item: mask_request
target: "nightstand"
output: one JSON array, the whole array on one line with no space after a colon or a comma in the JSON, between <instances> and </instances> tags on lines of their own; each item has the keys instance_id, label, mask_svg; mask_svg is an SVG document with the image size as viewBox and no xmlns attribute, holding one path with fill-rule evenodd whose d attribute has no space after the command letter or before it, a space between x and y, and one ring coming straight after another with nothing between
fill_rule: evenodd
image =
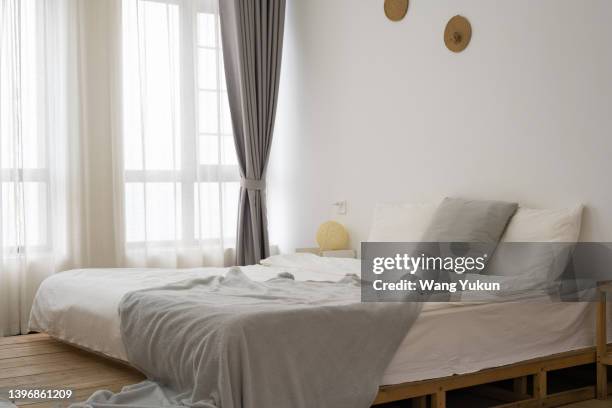
<instances>
[{"instance_id":1,"label":"nightstand","mask_svg":"<svg viewBox=\"0 0 612 408\"><path fill-rule=\"evenodd\" d=\"M601 284L598 288L598 298L596 324L597 365L597 398L601 400L607 400L608 396L607 366L612 365L612 353L608 352L607 341L607 296L612 293L612 282L608 282Z\"/></svg>"},{"instance_id":2,"label":"nightstand","mask_svg":"<svg viewBox=\"0 0 612 408\"><path fill-rule=\"evenodd\" d=\"M323 251L319 248L296 248L295 253L311 253L320 256L325 257L348 258L356 258L356 251L351 249L345 250L337 250Z\"/></svg>"}]
</instances>

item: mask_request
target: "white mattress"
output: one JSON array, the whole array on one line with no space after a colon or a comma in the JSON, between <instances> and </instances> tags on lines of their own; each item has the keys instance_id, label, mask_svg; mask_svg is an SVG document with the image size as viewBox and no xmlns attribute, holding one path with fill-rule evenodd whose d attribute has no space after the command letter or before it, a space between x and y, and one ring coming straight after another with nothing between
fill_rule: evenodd
<instances>
[{"instance_id":1,"label":"white mattress","mask_svg":"<svg viewBox=\"0 0 612 408\"><path fill-rule=\"evenodd\" d=\"M452 304L425 304L423 311L403 342L385 373L381 384L387 385L467 373L594 345L594 303L555 303L533 302L529 303L503 303L472 305ZM120 336L118 305L123 295L130 291L157 286L186 279L225 273L221 268L199 268L184 270L154 269L92 269L69 271L52 276L43 283L35 299L30 322L30 330L46 332L57 338L117 359L126 360L126 355ZM298 280L337 280L346 273L359 271L359 261L302 256L298 263L277 262L267 266L245 267L245 273L255 280L266 280L284 271L290 271Z\"/></svg>"}]
</instances>

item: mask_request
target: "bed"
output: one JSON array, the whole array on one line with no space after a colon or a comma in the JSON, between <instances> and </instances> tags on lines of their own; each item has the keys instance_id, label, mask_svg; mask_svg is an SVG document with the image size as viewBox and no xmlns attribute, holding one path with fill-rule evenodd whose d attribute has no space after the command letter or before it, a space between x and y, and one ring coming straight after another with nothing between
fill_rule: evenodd
<instances>
[{"instance_id":1,"label":"bed","mask_svg":"<svg viewBox=\"0 0 612 408\"><path fill-rule=\"evenodd\" d=\"M375 404L417 397L420 404L425 404L427 394L435 407L445 407L445 391L506 379L516 379L518 393L530 399L509 406L552 406L592 397L595 387L561 395L546 395L546 373L550 370L595 362L595 303L553 301L544 296L526 301L424 303L420 313L396 350L381 378ZM227 268L197 268L188 270L152 269L88 269L63 272L48 279L41 285L33 306L30 323L32 330L45 332L58 339L127 363L128 359L120 328L121 320L118 310L122 301L127 294L196 279L203 279L227 273ZM305 253L274 256L257 265L241 267L240 271L252 281L263 282L278 276L291 276L297 281L318 281L335 282L350 274L360 275L361 261L353 259L324 258ZM565 210L525 210L517 212L498 239L510 242L577 242L582 207ZM370 241L417 242L436 211L436 205L386 206L377 208ZM527 377L533 377L531 397L527 397Z\"/></svg>"},{"instance_id":2,"label":"bed","mask_svg":"<svg viewBox=\"0 0 612 408\"><path fill-rule=\"evenodd\" d=\"M390 385L467 373L540 357L586 348L594 345L594 304L570 302L564 303L533 300L529 302L474 304L452 303L427 303L413 327L405 338L384 375L381 385ZM118 306L123 295L127 292L198 277L220 274L224 269L212 268L197 268L185 270L147 269L92 269L68 271L56 275L44 282L36 298L31 317L31 330L45 332L58 339L125 362L126 356L120 336ZM256 280L265 280L286 272L292 273L299 280L335 280L347 273L360 273L360 260L321 258L310 253L271 257L264 265L244 267L245 273Z\"/></svg>"}]
</instances>

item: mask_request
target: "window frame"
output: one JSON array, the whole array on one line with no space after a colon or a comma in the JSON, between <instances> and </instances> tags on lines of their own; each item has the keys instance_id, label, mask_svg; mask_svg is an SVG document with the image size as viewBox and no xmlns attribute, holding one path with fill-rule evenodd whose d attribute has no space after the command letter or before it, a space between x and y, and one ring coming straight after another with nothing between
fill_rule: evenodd
<instances>
[{"instance_id":1,"label":"window frame","mask_svg":"<svg viewBox=\"0 0 612 408\"><path fill-rule=\"evenodd\" d=\"M150 246L163 248L175 245L177 241L186 247L196 247L203 244L222 245L229 239L235 240L236 231L226 236L223 223L224 202L223 183L238 183L240 179L239 164L224 164L222 158L222 137L232 137L232 133L221 133L222 93L228 91L221 83L221 66L222 50L220 36L220 24L218 12L213 2L209 0L197 0L193 2L182 2L178 0L136 0L140 2L154 2L178 6L179 26L179 84L181 105L179 114L181 118L180 134L181 164L180 170L144 170L124 169L124 192L128 183L139 183L144 185L156 183L177 183L181 185L181 237L174 240L165 240L127 241L127 222L124 226L125 245L128 250ZM219 204L219 236L214 238L196 238L203 235L195 230L202 225L202 220L197 217L196 197L201 200L201 194L196 190L200 183L217 183ZM216 93L217 105L217 131L213 133L199 131L199 94L201 90ZM198 49L214 49L216 54L216 89L204 89L199 87L198 68ZM215 14L215 47L198 45L198 16L201 13ZM202 135L218 137L217 150L218 164L199 164L199 142ZM200 225L196 225L197 218ZM124 202L124 215L126 210Z\"/></svg>"}]
</instances>

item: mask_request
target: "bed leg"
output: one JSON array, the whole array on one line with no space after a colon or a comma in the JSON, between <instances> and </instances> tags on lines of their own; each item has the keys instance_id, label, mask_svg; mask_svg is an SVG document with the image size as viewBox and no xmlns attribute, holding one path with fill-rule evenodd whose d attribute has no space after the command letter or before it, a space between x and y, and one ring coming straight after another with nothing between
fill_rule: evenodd
<instances>
[{"instance_id":1,"label":"bed leg","mask_svg":"<svg viewBox=\"0 0 612 408\"><path fill-rule=\"evenodd\" d=\"M597 365L597 399L602 400L607 400L608 393L607 380L607 366L599 363Z\"/></svg>"},{"instance_id":2,"label":"bed leg","mask_svg":"<svg viewBox=\"0 0 612 408\"><path fill-rule=\"evenodd\" d=\"M421 397L417 397L413 398L412 407L415 408L427 408L427 396L419 396Z\"/></svg>"},{"instance_id":3,"label":"bed leg","mask_svg":"<svg viewBox=\"0 0 612 408\"><path fill-rule=\"evenodd\" d=\"M432 394L431 402L431 407L434 408L446 408L446 392L441 388L434 394Z\"/></svg>"},{"instance_id":4,"label":"bed leg","mask_svg":"<svg viewBox=\"0 0 612 408\"><path fill-rule=\"evenodd\" d=\"M542 400L546 398L547 394L547 373L544 369L540 369L538 373L535 374L533 388L534 386L534 398Z\"/></svg>"}]
</instances>

